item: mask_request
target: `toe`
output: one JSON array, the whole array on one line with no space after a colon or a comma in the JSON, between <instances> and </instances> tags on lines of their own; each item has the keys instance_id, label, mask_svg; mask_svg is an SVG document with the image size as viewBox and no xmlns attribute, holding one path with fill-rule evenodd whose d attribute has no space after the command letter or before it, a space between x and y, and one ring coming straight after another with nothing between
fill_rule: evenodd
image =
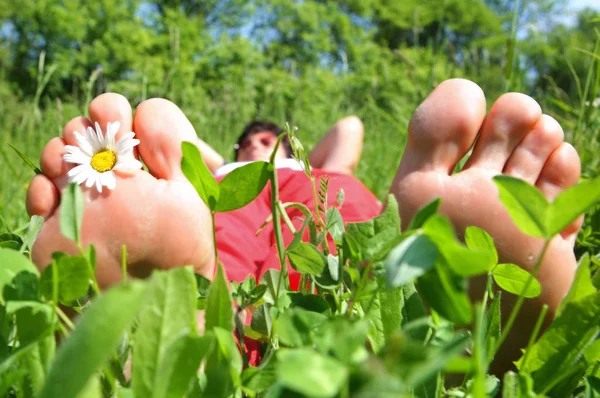
<instances>
[{"instance_id":1,"label":"toe","mask_svg":"<svg viewBox=\"0 0 600 398\"><path fill-rule=\"evenodd\" d=\"M536 183L536 185L544 194L549 200L553 200L560 192L576 184L579 180L581 169L580 160L576 150L573 146L567 143L562 143L559 147L554 150L546 162Z\"/></svg>"},{"instance_id":2,"label":"toe","mask_svg":"<svg viewBox=\"0 0 600 398\"><path fill-rule=\"evenodd\" d=\"M537 102L530 97L519 93L509 93L503 95L492 105L472 154L464 168L477 167L495 170L501 172L516 147L539 120L541 116L541 109Z\"/></svg>"},{"instance_id":3,"label":"toe","mask_svg":"<svg viewBox=\"0 0 600 398\"><path fill-rule=\"evenodd\" d=\"M90 103L89 110L90 118L94 123L98 123L102 129L103 132L106 132L108 123L112 123L119 122L120 124L116 137L117 141L122 135L132 131L132 109L127 99L122 95L114 93L106 93L97 97Z\"/></svg>"},{"instance_id":4,"label":"toe","mask_svg":"<svg viewBox=\"0 0 600 398\"><path fill-rule=\"evenodd\" d=\"M55 211L59 204L59 193L55 185L49 178L44 175L36 175L30 183L27 193L26 205L27 211L30 216L36 215L44 217L44 219L48 219Z\"/></svg>"},{"instance_id":5,"label":"toe","mask_svg":"<svg viewBox=\"0 0 600 398\"><path fill-rule=\"evenodd\" d=\"M181 148L181 143L185 141L197 143L198 139L193 127L181 110L173 103L164 99L150 99L140 104L136 110L134 122L134 130L140 140L139 151L142 158L150 171L156 178L165 179L175 179L183 177L180 164L182 155Z\"/></svg>"},{"instance_id":6,"label":"toe","mask_svg":"<svg viewBox=\"0 0 600 398\"><path fill-rule=\"evenodd\" d=\"M523 179L533 185L537 180L550 155L561 145L564 135L563 131L559 123L554 119L547 115L543 115L532 129L515 149L506 163L503 172L506 174Z\"/></svg>"},{"instance_id":7,"label":"toe","mask_svg":"<svg viewBox=\"0 0 600 398\"><path fill-rule=\"evenodd\" d=\"M482 90L475 83L461 79L453 79L442 82L416 110L409 124L409 133L407 145L399 170L399 178L413 171L437 171L449 174L457 163L471 147L484 120L486 108L485 98Z\"/></svg>"},{"instance_id":8,"label":"toe","mask_svg":"<svg viewBox=\"0 0 600 398\"><path fill-rule=\"evenodd\" d=\"M553 200L556 196L564 190L576 184L579 180L581 169L580 160L576 150L573 146L567 143L562 143L550 156L543 168L536 185L544 194L549 200ZM577 235L583 223L583 216L577 219L561 232L561 236L572 245L574 245Z\"/></svg>"}]
</instances>

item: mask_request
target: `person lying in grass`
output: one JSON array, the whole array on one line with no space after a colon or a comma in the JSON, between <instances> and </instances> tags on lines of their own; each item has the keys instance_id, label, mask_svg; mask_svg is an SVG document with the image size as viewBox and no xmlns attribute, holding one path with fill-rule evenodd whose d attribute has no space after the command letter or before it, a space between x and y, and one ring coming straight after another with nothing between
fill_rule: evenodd
<instances>
[{"instance_id":1,"label":"person lying in grass","mask_svg":"<svg viewBox=\"0 0 600 398\"><path fill-rule=\"evenodd\" d=\"M133 131L138 139L137 153L148 167L149 173L139 169L116 171L116 186L111 190L84 189L86 199L82 230L82 243L95 245L98 259L96 274L99 285L105 289L121 280L121 246L127 245L129 275L146 278L154 269L163 269L192 264L198 273L211 279L215 269L211 217L208 209L181 171L181 142L195 142L205 155L206 148L183 113L175 104L163 99L151 99L139 104L134 118L128 101L118 94L108 93L94 98L89 109L90 119L78 117L66 124L62 137L50 140L41 154L42 173L31 181L27 197L27 212L45 217L46 222L33 248L33 260L41 270L49 264L53 251L77 253L76 246L59 233L60 192L68 183L67 173L76 165L64 161L65 145L78 145L75 132L82 132L96 122L103 128L110 122L120 122L116 138ZM410 122L406 148L389 191L397 200L404 229L418 209L436 197L442 197L441 212L450 218L460 235L467 226L475 225L488 231L494 239L502 262L511 262L531 271L542 248L543 240L521 234L499 201L497 188L491 177L503 173L521 178L538 187L549 200L577 182L580 174L580 162L576 150L563 140L563 130L531 97L517 93L507 93L496 100L487 114L484 93L475 83L460 78L442 82L416 110ZM255 238L255 233L270 212L268 198L269 192L265 191L247 207L234 212L217 214L215 221L218 253L230 280L240 281L248 275L259 277L266 269L277 266L272 231L265 230ZM555 310L570 287L577 266L573 246L582 222L581 218L552 239L537 275L542 287L542 294L522 310L516 329L507 342L515 356L529 335L529 331L542 302ZM323 140L333 139L332 144L317 147L310 156L313 175L330 175L330 201L335 201L335 193L342 187L347 193L341 212L346 222L366 220L381 211L379 201L351 174L361 150L329 133ZM308 180L302 171L284 168L278 170L282 201L304 202L314 209ZM264 160L269 148L260 131L249 136L249 145L241 141L237 160ZM460 172L452 174L456 164L472 149L472 153ZM474 292L484 288L481 283L471 283ZM207 161L215 171L221 165Z\"/></svg>"}]
</instances>

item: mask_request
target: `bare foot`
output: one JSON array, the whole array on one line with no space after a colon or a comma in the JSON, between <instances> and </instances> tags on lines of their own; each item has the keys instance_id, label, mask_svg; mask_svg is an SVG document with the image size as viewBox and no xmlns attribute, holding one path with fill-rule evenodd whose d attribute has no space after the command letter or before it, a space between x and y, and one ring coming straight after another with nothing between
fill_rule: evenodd
<instances>
[{"instance_id":1,"label":"bare foot","mask_svg":"<svg viewBox=\"0 0 600 398\"><path fill-rule=\"evenodd\" d=\"M41 270L49 264L54 250L77 254L76 244L63 237L59 231L60 195L67 183L66 173L75 165L64 162L65 145L76 145L74 131L82 132L97 121L105 132L107 122L121 122L117 138L133 130L140 142L137 148L150 173L140 170L117 172L116 188L98 193L95 188L84 188L85 206L82 230L82 245L94 244L97 251L98 265L96 275L100 287L106 287L121 280L121 246L126 244L128 252L128 270L131 275L141 277L149 275L153 269L166 269L174 266L193 265L197 272L212 278L214 262L210 213L180 169L182 141L196 142L197 136L192 126L177 106L163 99L148 100L138 106L134 120L129 102L119 94L102 94L91 102L89 110L91 121L83 117L74 118L64 128L62 138L54 138L44 148L41 158L42 175L36 176L31 182L27 196L28 213L44 216L46 222L33 248L33 260Z\"/></svg>"},{"instance_id":2,"label":"bare foot","mask_svg":"<svg viewBox=\"0 0 600 398\"><path fill-rule=\"evenodd\" d=\"M495 102L486 118L486 104L483 92L476 84L465 80L455 79L441 83L417 109L410 123L408 143L391 189L400 204L400 211L404 228L420 207L436 197L442 197L441 212L450 218L461 235L467 226L475 225L492 234L502 262L511 262L531 271L542 249L543 241L525 235L519 231L498 199L498 190L491 177L502 173L521 178L538 187L548 199L553 199L559 192L577 183L580 173L580 161L575 149L563 141L563 132L559 124L551 117L543 114L538 104L528 96L516 93L505 94ZM535 321L538 315L534 313L541 303L547 303L551 310L555 310L567 292L573 280L576 264L573 248L576 235L581 225L581 218L552 240L537 275L542 287L541 297L523 309ZM471 148L477 137L477 142L464 168L459 173L451 175L456 164ZM519 326L524 339L528 338L527 316L522 316ZM516 337L508 345L521 345L524 340ZM480 285L473 290L482 290Z\"/></svg>"}]
</instances>

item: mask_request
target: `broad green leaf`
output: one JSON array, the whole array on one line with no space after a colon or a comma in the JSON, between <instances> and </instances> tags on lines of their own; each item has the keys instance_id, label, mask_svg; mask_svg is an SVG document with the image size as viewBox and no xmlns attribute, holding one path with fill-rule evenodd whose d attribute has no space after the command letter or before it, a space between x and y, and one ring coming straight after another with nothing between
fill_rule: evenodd
<instances>
[{"instance_id":1,"label":"broad green leaf","mask_svg":"<svg viewBox=\"0 0 600 398\"><path fill-rule=\"evenodd\" d=\"M406 334L400 332L393 335L390 344L388 344L381 355L384 361L393 366L392 370L401 377L402 381L408 386L416 387L425 383L432 383L432 379L436 377L436 373L440 371L457 356L464 353L465 347L469 339L468 334L457 334L451 335L447 341L442 341L436 346L431 345L424 347L422 342L410 339Z\"/></svg>"},{"instance_id":2,"label":"broad green leaf","mask_svg":"<svg viewBox=\"0 0 600 398\"><path fill-rule=\"evenodd\" d=\"M513 220L520 230L526 234L537 237L551 237L547 222L550 205L546 199L540 191L526 182L516 178L505 175L500 175L493 178L499 189L499 196L501 201Z\"/></svg>"},{"instance_id":3,"label":"broad green leaf","mask_svg":"<svg viewBox=\"0 0 600 398\"><path fill-rule=\"evenodd\" d=\"M67 186L62 192L60 212L60 230L63 236L75 242L80 242L80 234L83 220L84 204L83 196L81 188L79 185L72 183Z\"/></svg>"},{"instance_id":4,"label":"broad green leaf","mask_svg":"<svg viewBox=\"0 0 600 398\"><path fill-rule=\"evenodd\" d=\"M61 302L67 304L85 295L88 291L92 275L86 259L80 256L68 256L64 255L58 260L59 290L59 298ZM47 268L50 280L51 278L51 266ZM48 273L45 270L44 274Z\"/></svg>"},{"instance_id":5,"label":"broad green leaf","mask_svg":"<svg viewBox=\"0 0 600 398\"><path fill-rule=\"evenodd\" d=\"M229 289L223 266L219 261L215 278L210 288L206 303L205 324L205 330L209 331L216 327L220 327L226 330L232 331L234 326L233 321L233 301Z\"/></svg>"},{"instance_id":6,"label":"broad green leaf","mask_svg":"<svg viewBox=\"0 0 600 398\"><path fill-rule=\"evenodd\" d=\"M300 308L292 307L281 314L274 323L276 333L283 344L289 346L299 346L311 344L311 331L326 322L327 316L323 314L307 310Z\"/></svg>"},{"instance_id":7,"label":"broad green leaf","mask_svg":"<svg viewBox=\"0 0 600 398\"><path fill-rule=\"evenodd\" d=\"M211 335L201 336L185 334L173 340L166 349L168 355L164 356L156 374L161 376L156 378L156 382L151 396L157 398L177 398L185 396L189 388L190 384L194 379L203 359L211 350L215 342Z\"/></svg>"},{"instance_id":8,"label":"broad green leaf","mask_svg":"<svg viewBox=\"0 0 600 398\"><path fill-rule=\"evenodd\" d=\"M581 258L577 267L575 276L569 291L560 304L555 314L559 316L564 307L567 303L595 293L596 289L592 283L590 267L590 260L589 253L585 253Z\"/></svg>"},{"instance_id":9,"label":"broad green leaf","mask_svg":"<svg viewBox=\"0 0 600 398\"><path fill-rule=\"evenodd\" d=\"M344 231L344 223L341 215L339 211L336 207L332 207L327 210L326 219L326 225L325 227L333 239L336 245L341 245Z\"/></svg>"},{"instance_id":10,"label":"broad green leaf","mask_svg":"<svg viewBox=\"0 0 600 398\"><path fill-rule=\"evenodd\" d=\"M182 142L182 153L181 168L184 175L188 179L199 195L211 211L215 211L219 198L219 185L205 164L200 152L198 148L193 144L189 142Z\"/></svg>"},{"instance_id":11,"label":"broad green leaf","mask_svg":"<svg viewBox=\"0 0 600 398\"><path fill-rule=\"evenodd\" d=\"M401 328L403 317L403 312L405 304L404 299L404 292L402 286L391 289L382 289L377 292L379 303L378 309L381 315L382 330L384 341L387 343L390 337L393 333Z\"/></svg>"},{"instance_id":12,"label":"broad green leaf","mask_svg":"<svg viewBox=\"0 0 600 398\"><path fill-rule=\"evenodd\" d=\"M488 267L488 271L489 270L498 263L498 256L497 251L495 247L494 242L490 235L482 229L475 226L470 226L466 228L465 235L465 242L470 249L477 249L485 252L490 255L490 262Z\"/></svg>"},{"instance_id":13,"label":"broad green leaf","mask_svg":"<svg viewBox=\"0 0 600 398\"><path fill-rule=\"evenodd\" d=\"M0 394L7 396L6 392L10 389L12 385L18 385L25 377L29 376L29 370L27 366L27 359L38 347L33 343L14 352L0 363Z\"/></svg>"},{"instance_id":14,"label":"broad green leaf","mask_svg":"<svg viewBox=\"0 0 600 398\"><path fill-rule=\"evenodd\" d=\"M273 304L275 303L275 298L277 294L278 283L280 278L280 271L275 269L269 269L261 276L260 280L260 284L263 284L267 286L267 289L263 297L266 303ZM279 302L281 302L283 298L287 298L287 291L283 280L279 289ZM290 301L286 300L288 302Z\"/></svg>"},{"instance_id":15,"label":"broad green leaf","mask_svg":"<svg viewBox=\"0 0 600 398\"><path fill-rule=\"evenodd\" d=\"M345 317L337 316L337 317L329 319L315 330L315 340L317 348L319 352L330 352L343 363L352 364L357 364L367 359L368 355L365 345L366 339L369 332L369 323L366 319L356 320L351 320Z\"/></svg>"},{"instance_id":16,"label":"broad green leaf","mask_svg":"<svg viewBox=\"0 0 600 398\"><path fill-rule=\"evenodd\" d=\"M276 373L278 382L290 389L298 393L317 398L321 397L325 398L335 396L346 382L348 375L348 370L343 364L332 358L323 355L311 349L305 348L301 349L281 349L277 353Z\"/></svg>"},{"instance_id":17,"label":"broad green leaf","mask_svg":"<svg viewBox=\"0 0 600 398\"><path fill-rule=\"evenodd\" d=\"M586 349L584 353L584 357L585 359L590 365L595 363L600 360L600 340L597 340L588 347Z\"/></svg>"},{"instance_id":18,"label":"broad green leaf","mask_svg":"<svg viewBox=\"0 0 600 398\"><path fill-rule=\"evenodd\" d=\"M586 212L589 208L600 200L600 177L593 180L582 182L560 193L555 199L550 207L548 225L548 235L552 236L559 233L563 230L580 215Z\"/></svg>"},{"instance_id":19,"label":"broad green leaf","mask_svg":"<svg viewBox=\"0 0 600 398\"><path fill-rule=\"evenodd\" d=\"M322 296L313 294L303 294L298 292L294 292L289 294L293 307L305 309L305 310L322 314L327 315L331 315L331 308L327 301Z\"/></svg>"},{"instance_id":20,"label":"broad green leaf","mask_svg":"<svg viewBox=\"0 0 600 398\"><path fill-rule=\"evenodd\" d=\"M419 290L422 296L431 307L447 319L458 324L469 324L472 318L471 304L466 291L466 287L463 279L452 275L447 269L447 265L438 263L437 267L425 274L418 280Z\"/></svg>"},{"instance_id":21,"label":"broad green leaf","mask_svg":"<svg viewBox=\"0 0 600 398\"><path fill-rule=\"evenodd\" d=\"M227 174L219 184L219 198L215 208L213 210L217 212L225 212L235 210L244 207L259 195L269 180L273 173L271 164L264 162L253 162L236 169Z\"/></svg>"},{"instance_id":22,"label":"broad green leaf","mask_svg":"<svg viewBox=\"0 0 600 398\"><path fill-rule=\"evenodd\" d=\"M171 363L177 362L177 358L171 358L181 353L169 350L174 339L182 338L182 334L193 336L197 334L196 318L196 286L194 274L191 268L186 267L165 271L155 271L149 284L148 299L144 304L139 314L139 322L135 336L135 348L133 352L133 360L132 387L135 395L150 397L164 376L160 365L166 362Z\"/></svg>"},{"instance_id":23,"label":"broad green leaf","mask_svg":"<svg viewBox=\"0 0 600 398\"><path fill-rule=\"evenodd\" d=\"M404 239L401 243L391 250L385 261L386 277L388 287L397 287L413 281L434 267L436 261L438 256L438 251L435 245L426 236L419 234L415 234Z\"/></svg>"},{"instance_id":24,"label":"broad green leaf","mask_svg":"<svg viewBox=\"0 0 600 398\"><path fill-rule=\"evenodd\" d=\"M260 368L250 366L245 369L242 375L243 391L250 391L254 393L257 393L265 390L274 384L276 380L275 365L275 360L273 359Z\"/></svg>"},{"instance_id":25,"label":"broad green leaf","mask_svg":"<svg viewBox=\"0 0 600 398\"><path fill-rule=\"evenodd\" d=\"M519 373L515 373L511 370L504 374L502 390L502 398L522 398L537 397L533 389L533 382L531 378L528 374Z\"/></svg>"},{"instance_id":26,"label":"broad green leaf","mask_svg":"<svg viewBox=\"0 0 600 398\"><path fill-rule=\"evenodd\" d=\"M40 278L36 275L27 271L22 271L16 275L10 283L5 285L1 296L4 297L5 302L14 301L39 301L40 297Z\"/></svg>"},{"instance_id":27,"label":"broad green leaf","mask_svg":"<svg viewBox=\"0 0 600 398\"><path fill-rule=\"evenodd\" d=\"M32 249L33 244L40 232L44 224L44 220L42 216L33 215L30 220L28 228L24 238L23 245L23 249L27 247Z\"/></svg>"},{"instance_id":28,"label":"broad green leaf","mask_svg":"<svg viewBox=\"0 0 600 398\"><path fill-rule=\"evenodd\" d=\"M0 235L0 247L13 248L11 249L17 250L19 250L23 243L23 241L19 235L12 233L3 233L1 234ZM15 249L14 246L18 247Z\"/></svg>"},{"instance_id":29,"label":"broad green leaf","mask_svg":"<svg viewBox=\"0 0 600 398\"><path fill-rule=\"evenodd\" d=\"M4 248L0 248L0 294L3 294L5 285L10 284L15 276L23 271L31 273L39 277L39 272L35 266L31 263L27 257L15 250Z\"/></svg>"},{"instance_id":30,"label":"broad green leaf","mask_svg":"<svg viewBox=\"0 0 600 398\"><path fill-rule=\"evenodd\" d=\"M17 332L21 345L26 345L39 339L44 335L52 331L53 324L52 324L54 309L51 305L33 301L13 301L8 303L6 308L7 314L16 314L17 326Z\"/></svg>"},{"instance_id":31,"label":"broad green leaf","mask_svg":"<svg viewBox=\"0 0 600 398\"><path fill-rule=\"evenodd\" d=\"M259 306L254 312L252 316L251 324L251 328L255 331L259 333L264 336L269 336L271 332L272 323L269 311L273 304L266 303Z\"/></svg>"},{"instance_id":32,"label":"broad green leaf","mask_svg":"<svg viewBox=\"0 0 600 398\"><path fill-rule=\"evenodd\" d=\"M510 293L518 295L522 295L527 298L537 297L541 292L541 286L537 279L533 278L530 273L513 264L508 263L506 264L499 264L493 269L492 274L494 280L501 288ZM526 291L523 290L529 281Z\"/></svg>"},{"instance_id":33,"label":"broad green leaf","mask_svg":"<svg viewBox=\"0 0 600 398\"><path fill-rule=\"evenodd\" d=\"M441 198L437 198L420 208L416 215L412 219L408 228L406 229L411 230L421 228L424 224L431 216L437 212L441 204Z\"/></svg>"},{"instance_id":34,"label":"broad green leaf","mask_svg":"<svg viewBox=\"0 0 600 398\"><path fill-rule=\"evenodd\" d=\"M413 283L410 283L402 286L403 299L402 318L402 327L405 333L414 340L424 342L428 336L429 330L428 324L424 324L422 321L427 319L429 315L421 297L418 293ZM413 326L409 328L409 324L416 325L418 322L419 326Z\"/></svg>"},{"instance_id":35,"label":"broad green leaf","mask_svg":"<svg viewBox=\"0 0 600 398\"><path fill-rule=\"evenodd\" d=\"M243 365L241 355L234 339L231 329L227 330L217 326L206 334L214 336L216 343L215 347L210 354L205 365L205 373L207 378L207 382L203 397L229 397L235 390L241 386L241 374Z\"/></svg>"},{"instance_id":36,"label":"broad green leaf","mask_svg":"<svg viewBox=\"0 0 600 398\"><path fill-rule=\"evenodd\" d=\"M396 200L393 195L388 195L387 207L382 214L368 221L357 223L348 223L346 226L346 233L352 237L357 246L356 248L349 248L349 252L356 252L362 254L362 259L368 259L372 261L378 261L383 259L387 254L400 240L400 218L398 212L398 205ZM343 250L347 251L345 245Z\"/></svg>"},{"instance_id":37,"label":"broad green leaf","mask_svg":"<svg viewBox=\"0 0 600 398\"><path fill-rule=\"evenodd\" d=\"M287 255L292 266L297 272L314 275L318 275L322 273L327 264L327 258L315 247L308 243L300 242L291 249L286 251Z\"/></svg>"},{"instance_id":38,"label":"broad green leaf","mask_svg":"<svg viewBox=\"0 0 600 398\"><path fill-rule=\"evenodd\" d=\"M48 374L44 388L40 394L40 398L67 397L74 397L85 387L88 381L109 357L117 346L124 331L131 325L137 312L144 300L147 286L141 282L132 282L117 286L107 291L87 308L71 335L62 343Z\"/></svg>"},{"instance_id":39,"label":"broad green leaf","mask_svg":"<svg viewBox=\"0 0 600 398\"><path fill-rule=\"evenodd\" d=\"M326 258L327 258L327 267L325 267L321 275L314 277L313 278L317 285L327 289L332 289L341 284L340 275L340 264L339 257L334 255L328 254Z\"/></svg>"},{"instance_id":40,"label":"broad green leaf","mask_svg":"<svg viewBox=\"0 0 600 398\"><path fill-rule=\"evenodd\" d=\"M444 257L445 262L455 274L462 276L471 276L480 274L486 272L493 257L489 252L479 249L470 249L463 245L458 239L448 218L440 214L432 214L422 226L423 233L434 242L440 255L439 257Z\"/></svg>"},{"instance_id":41,"label":"broad green leaf","mask_svg":"<svg viewBox=\"0 0 600 398\"><path fill-rule=\"evenodd\" d=\"M485 344L487 356L489 359L493 354L494 344L497 342L501 334L501 300L502 292L498 291L485 314L485 323L484 327L485 339Z\"/></svg>"},{"instance_id":42,"label":"broad green leaf","mask_svg":"<svg viewBox=\"0 0 600 398\"><path fill-rule=\"evenodd\" d=\"M521 372L533 373L536 387L544 386L563 373L568 372L597 337L600 330L600 291L567 304L563 309L562 313L542 336L529 350L528 360L525 364L519 363L518 365Z\"/></svg>"}]
</instances>

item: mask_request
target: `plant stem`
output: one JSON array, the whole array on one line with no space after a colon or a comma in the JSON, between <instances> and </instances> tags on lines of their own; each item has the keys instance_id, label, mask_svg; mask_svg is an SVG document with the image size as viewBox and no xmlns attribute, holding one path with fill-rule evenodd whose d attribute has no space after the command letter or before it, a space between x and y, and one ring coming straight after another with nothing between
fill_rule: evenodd
<instances>
[{"instance_id":1,"label":"plant stem","mask_svg":"<svg viewBox=\"0 0 600 398\"><path fill-rule=\"evenodd\" d=\"M525 284L517 302L513 308L509 317L509 319L501 335L496 344L492 357L494 357L500 347L505 340L509 333L523 304L525 299L524 295L531 283L537 273L550 242L551 238L546 238L543 247L534 267L526 283Z\"/></svg>"},{"instance_id":2,"label":"plant stem","mask_svg":"<svg viewBox=\"0 0 600 398\"><path fill-rule=\"evenodd\" d=\"M122 256L121 263L122 273L122 277L123 281L126 281L127 279L127 254L126 245L122 245Z\"/></svg>"},{"instance_id":3,"label":"plant stem","mask_svg":"<svg viewBox=\"0 0 600 398\"><path fill-rule=\"evenodd\" d=\"M75 326L69 317L62 311L58 305L56 307L56 311L58 315L65 324L66 325L72 330L76 327Z\"/></svg>"},{"instance_id":4,"label":"plant stem","mask_svg":"<svg viewBox=\"0 0 600 398\"><path fill-rule=\"evenodd\" d=\"M528 357L530 353L530 349L533 344L536 340L539 333L544 319L545 319L548 309L548 305L544 304L536 322L534 329L530 337L527 348L524 354L523 359L521 363L521 368L525 368Z\"/></svg>"}]
</instances>

